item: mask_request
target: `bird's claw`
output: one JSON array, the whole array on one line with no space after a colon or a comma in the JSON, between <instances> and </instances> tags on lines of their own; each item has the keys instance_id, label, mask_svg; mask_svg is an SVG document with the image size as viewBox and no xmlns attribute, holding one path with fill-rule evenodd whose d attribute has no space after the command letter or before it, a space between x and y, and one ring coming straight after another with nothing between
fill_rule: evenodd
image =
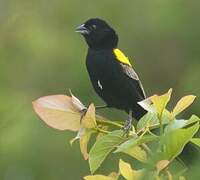
<instances>
[{"instance_id":1,"label":"bird's claw","mask_svg":"<svg viewBox=\"0 0 200 180\"><path fill-rule=\"evenodd\" d=\"M126 120L123 128L124 132L124 136L128 137L129 135L129 133L132 128L132 112L130 109L128 119Z\"/></svg>"}]
</instances>

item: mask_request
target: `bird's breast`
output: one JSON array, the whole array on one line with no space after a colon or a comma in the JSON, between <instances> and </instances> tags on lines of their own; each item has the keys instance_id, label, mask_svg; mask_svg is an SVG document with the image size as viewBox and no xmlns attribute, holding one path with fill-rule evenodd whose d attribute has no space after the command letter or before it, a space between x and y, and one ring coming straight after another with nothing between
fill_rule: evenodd
<instances>
[{"instance_id":1,"label":"bird's breast","mask_svg":"<svg viewBox=\"0 0 200 180\"><path fill-rule=\"evenodd\" d=\"M99 82L104 83L104 86L112 83L112 79L118 74L120 70L118 66L118 64L113 61L114 57L112 53L112 50L104 50L100 51L88 51L88 53L86 61L87 69L90 75L91 76L96 79L97 84Z\"/></svg>"}]
</instances>

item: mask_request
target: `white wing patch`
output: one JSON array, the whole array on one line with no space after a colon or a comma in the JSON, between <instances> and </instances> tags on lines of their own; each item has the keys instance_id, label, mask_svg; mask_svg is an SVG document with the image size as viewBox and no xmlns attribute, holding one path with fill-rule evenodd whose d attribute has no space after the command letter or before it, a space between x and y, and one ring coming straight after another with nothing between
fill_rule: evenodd
<instances>
[{"instance_id":1,"label":"white wing patch","mask_svg":"<svg viewBox=\"0 0 200 180\"><path fill-rule=\"evenodd\" d=\"M98 80L97 83L100 89L101 89L102 91L103 87L100 82L100 80Z\"/></svg>"}]
</instances>

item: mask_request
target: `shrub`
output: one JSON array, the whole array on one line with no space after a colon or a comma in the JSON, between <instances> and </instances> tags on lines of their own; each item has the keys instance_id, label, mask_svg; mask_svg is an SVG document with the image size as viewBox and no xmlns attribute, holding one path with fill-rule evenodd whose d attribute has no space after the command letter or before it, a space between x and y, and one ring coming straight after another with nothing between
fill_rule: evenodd
<instances>
[{"instance_id":1,"label":"shrub","mask_svg":"<svg viewBox=\"0 0 200 180\"><path fill-rule=\"evenodd\" d=\"M92 174L84 177L85 180L115 180L122 178L129 180L146 179L184 179L183 174L187 169L187 167L177 160L178 155L181 153L185 145L190 141L200 147L200 138L192 138L199 129L199 117L192 115L188 120L175 118L190 105L194 102L195 96L191 95L186 96L180 99L172 111L167 110L166 107L171 97L172 90L170 89L168 92L162 95L154 95L139 103L143 108L147 110L147 114L143 116L128 134L124 134L122 122L116 121L112 121L95 113L95 105L91 103L84 114L83 113L86 108L81 102L81 101L72 94L71 96L61 95L53 95L40 98L33 102L33 107L35 111L44 122L51 127L56 129L73 131L77 132L77 136L70 141L72 145L74 141L79 140L80 146L80 150L85 160L88 160L91 173ZM107 175L94 174L106 158L106 157L112 153L119 158L119 169ZM141 163L141 168L139 169L132 168L130 164L120 159L121 153L124 153ZM92 136L95 136L95 141L88 153L88 144ZM182 167L178 172L173 171L174 164L178 164Z\"/></svg>"}]
</instances>

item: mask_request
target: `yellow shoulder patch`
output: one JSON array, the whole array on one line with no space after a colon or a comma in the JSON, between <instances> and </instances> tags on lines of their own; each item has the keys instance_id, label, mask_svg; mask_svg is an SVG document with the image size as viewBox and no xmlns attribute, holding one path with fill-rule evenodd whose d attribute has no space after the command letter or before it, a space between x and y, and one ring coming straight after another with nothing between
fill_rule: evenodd
<instances>
[{"instance_id":1,"label":"yellow shoulder patch","mask_svg":"<svg viewBox=\"0 0 200 180\"><path fill-rule=\"evenodd\" d=\"M128 58L129 57L126 57L122 51L116 48L116 49L113 50L116 57L118 61L119 61L124 64L131 66L132 66Z\"/></svg>"}]
</instances>

